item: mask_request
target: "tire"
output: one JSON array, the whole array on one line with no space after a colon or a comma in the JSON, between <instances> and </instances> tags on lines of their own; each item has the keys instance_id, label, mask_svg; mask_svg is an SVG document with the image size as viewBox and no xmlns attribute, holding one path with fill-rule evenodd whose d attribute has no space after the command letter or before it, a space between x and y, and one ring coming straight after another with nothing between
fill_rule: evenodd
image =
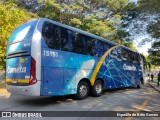
<instances>
[{"instance_id":1,"label":"tire","mask_svg":"<svg viewBox=\"0 0 160 120\"><path fill-rule=\"evenodd\" d=\"M78 84L77 93L75 96L76 99L81 100L86 98L87 96L88 98L89 90L89 85L86 83L88 82L82 81Z\"/></svg>"},{"instance_id":2,"label":"tire","mask_svg":"<svg viewBox=\"0 0 160 120\"><path fill-rule=\"evenodd\" d=\"M142 83L140 79L140 83L141 84L137 85L137 89L140 89L141 87L141 85Z\"/></svg>"},{"instance_id":3,"label":"tire","mask_svg":"<svg viewBox=\"0 0 160 120\"><path fill-rule=\"evenodd\" d=\"M137 89L140 89L142 87L139 85L137 85Z\"/></svg>"},{"instance_id":4,"label":"tire","mask_svg":"<svg viewBox=\"0 0 160 120\"><path fill-rule=\"evenodd\" d=\"M101 81L100 80L96 80L93 87L92 88L92 95L95 97L97 97L101 96L101 95L103 91L103 85Z\"/></svg>"}]
</instances>

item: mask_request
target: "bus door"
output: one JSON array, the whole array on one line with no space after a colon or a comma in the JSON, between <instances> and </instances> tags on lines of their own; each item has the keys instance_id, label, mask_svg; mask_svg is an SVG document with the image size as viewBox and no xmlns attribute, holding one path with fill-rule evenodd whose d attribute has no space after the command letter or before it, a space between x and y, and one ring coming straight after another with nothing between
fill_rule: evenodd
<instances>
[{"instance_id":1,"label":"bus door","mask_svg":"<svg viewBox=\"0 0 160 120\"><path fill-rule=\"evenodd\" d=\"M63 85L64 87L63 83L64 85L63 80L63 68L58 68L48 67L44 67L43 70L43 80L42 87L43 85L42 90L43 88L42 93L44 96L56 95L60 95L63 94Z\"/></svg>"}]
</instances>

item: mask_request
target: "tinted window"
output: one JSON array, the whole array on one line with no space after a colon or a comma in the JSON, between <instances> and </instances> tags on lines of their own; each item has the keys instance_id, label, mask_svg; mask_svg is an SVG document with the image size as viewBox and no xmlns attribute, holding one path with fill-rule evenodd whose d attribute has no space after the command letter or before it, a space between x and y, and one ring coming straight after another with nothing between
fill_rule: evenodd
<instances>
[{"instance_id":1,"label":"tinted window","mask_svg":"<svg viewBox=\"0 0 160 120\"><path fill-rule=\"evenodd\" d=\"M101 41L97 40L95 40L95 46L94 50L95 50L94 56L99 57L101 57L103 54L103 43Z\"/></svg>"},{"instance_id":2,"label":"tinted window","mask_svg":"<svg viewBox=\"0 0 160 120\"><path fill-rule=\"evenodd\" d=\"M73 46L73 52L82 54L86 54L85 40L85 38L82 34L75 32L72 31L71 33L71 37Z\"/></svg>"},{"instance_id":3,"label":"tinted window","mask_svg":"<svg viewBox=\"0 0 160 120\"><path fill-rule=\"evenodd\" d=\"M69 47L68 42L68 33L67 29L64 28L53 24L48 22L45 22L43 26L42 35L45 41L49 48L56 49L64 50L68 50L69 49L68 45Z\"/></svg>"},{"instance_id":4,"label":"tinted window","mask_svg":"<svg viewBox=\"0 0 160 120\"><path fill-rule=\"evenodd\" d=\"M107 51L112 47L113 47L113 45L105 42L103 42L104 48L104 53Z\"/></svg>"},{"instance_id":5,"label":"tinted window","mask_svg":"<svg viewBox=\"0 0 160 120\"><path fill-rule=\"evenodd\" d=\"M132 63L136 63L140 64L140 61L139 54L131 51L124 48L122 48L120 53L119 51L118 54L119 55L120 55L122 60L128 62Z\"/></svg>"},{"instance_id":6,"label":"tinted window","mask_svg":"<svg viewBox=\"0 0 160 120\"><path fill-rule=\"evenodd\" d=\"M119 61L122 61L122 57L121 54L122 56L122 51L121 47L119 47L113 50L112 51L110 56L112 57L110 58L113 58Z\"/></svg>"},{"instance_id":7,"label":"tinted window","mask_svg":"<svg viewBox=\"0 0 160 120\"><path fill-rule=\"evenodd\" d=\"M133 55L134 59L134 61L132 62L139 64L140 64L140 57L138 53L134 53L134 57Z\"/></svg>"},{"instance_id":8,"label":"tinted window","mask_svg":"<svg viewBox=\"0 0 160 120\"><path fill-rule=\"evenodd\" d=\"M102 57L102 56L104 53L104 46L102 41L88 37L87 36L86 43L86 49L87 55L89 55L97 57Z\"/></svg>"},{"instance_id":9,"label":"tinted window","mask_svg":"<svg viewBox=\"0 0 160 120\"><path fill-rule=\"evenodd\" d=\"M87 37L86 41L87 55L89 55L94 56L95 52L95 39L93 39L89 37Z\"/></svg>"},{"instance_id":10,"label":"tinted window","mask_svg":"<svg viewBox=\"0 0 160 120\"><path fill-rule=\"evenodd\" d=\"M121 57L122 60L125 61L130 62L130 58L129 53L130 51L126 49L122 48Z\"/></svg>"},{"instance_id":11,"label":"tinted window","mask_svg":"<svg viewBox=\"0 0 160 120\"><path fill-rule=\"evenodd\" d=\"M43 26L42 33L42 35L46 43L49 48L61 50L68 51L81 54L93 56L100 57L114 45L108 44L110 43L103 42L99 40L92 38L88 36L83 35L79 33L65 28L48 22L45 22Z\"/></svg>"},{"instance_id":12,"label":"tinted window","mask_svg":"<svg viewBox=\"0 0 160 120\"><path fill-rule=\"evenodd\" d=\"M118 47L117 50L117 57L119 60L120 62L122 59L122 47Z\"/></svg>"}]
</instances>

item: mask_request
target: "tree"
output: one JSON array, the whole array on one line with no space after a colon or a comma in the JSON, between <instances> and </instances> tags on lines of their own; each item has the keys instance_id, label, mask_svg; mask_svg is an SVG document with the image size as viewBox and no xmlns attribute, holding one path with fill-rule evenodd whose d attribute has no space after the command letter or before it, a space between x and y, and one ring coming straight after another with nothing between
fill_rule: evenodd
<instances>
[{"instance_id":1,"label":"tree","mask_svg":"<svg viewBox=\"0 0 160 120\"><path fill-rule=\"evenodd\" d=\"M7 43L10 36L13 30L21 24L32 18L36 17L37 16L32 13L30 13L23 9L18 8L14 2L12 1L8 1L4 3L0 2L0 69L5 68L5 55Z\"/></svg>"},{"instance_id":2,"label":"tree","mask_svg":"<svg viewBox=\"0 0 160 120\"><path fill-rule=\"evenodd\" d=\"M148 23L147 30L147 31L154 39L155 37L155 41L152 45L151 49L149 51L149 57L148 57L150 61L152 64L160 66L160 40L159 42L160 36L160 18L159 20L160 14L160 0L140 0L139 3L139 10L140 8L141 12L143 12L145 16L150 16L147 18L152 19L153 19L153 23L152 21L149 25Z\"/></svg>"},{"instance_id":3,"label":"tree","mask_svg":"<svg viewBox=\"0 0 160 120\"><path fill-rule=\"evenodd\" d=\"M159 8L160 4L160 0L146 0L148 1L144 0L140 0L139 3L139 8L141 11L141 12L145 13L144 15L150 16L150 20L151 19L155 18L155 21L148 25L147 30L148 33L152 35L153 38L160 38L160 30L159 32L160 26L160 18L159 20L160 14L160 6Z\"/></svg>"},{"instance_id":4,"label":"tree","mask_svg":"<svg viewBox=\"0 0 160 120\"><path fill-rule=\"evenodd\" d=\"M97 1L93 0L76 0L78 1L72 0L39 0L39 2L36 2L36 0L20 0L22 1L15 0L17 5L26 9L30 11L35 12L35 10L39 17L46 17L59 22L76 27L85 31L87 31L97 35L116 42L123 44L125 37L129 40L128 34L127 36L123 36L124 38L119 38L118 32L121 31L125 32L125 31L119 28L122 26L122 16L127 10L128 12L132 10L134 5L127 1L129 0L101 0Z\"/></svg>"},{"instance_id":5,"label":"tree","mask_svg":"<svg viewBox=\"0 0 160 120\"><path fill-rule=\"evenodd\" d=\"M127 42L123 44L125 45L124 46L128 47L133 50L136 51L137 51L137 49L132 42Z\"/></svg>"},{"instance_id":6,"label":"tree","mask_svg":"<svg viewBox=\"0 0 160 120\"><path fill-rule=\"evenodd\" d=\"M39 8L38 12L37 12L40 17L44 17L49 18L51 19L59 22L61 17L61 9L60 5L55 2L55 0L42 0L41 2L43 5Z\"/></svg>"},{"instance_id":7,"label":"tree","mask_svg":"<svg viewBox=\"0 0 160 120\"><path fill-rule=\"evenodd\" d=\"M29 11L36 13L41 17L46 17L68 25L82 29L89 32L93 32L93 34L97 34L97 35L101 36L101 31L99 31L100 29L96 26L94 29L96 30L92 30L93 27L89 28L88 25L88 21L90 21L93 23L92 27L96 24L93 22L95 18L97 22L100 22L97 24L103 25L100 23L105 23L106 27L105 26L106 30L103 29L102 31L107 31L107 34L102 36L103 37L117 42L118 40L118 43L122 43L123 39L128 40L129 40L129 36L130 34L121 28L122 24L123 26L125 25L123 21L124 20L128 19L132 19L138 14L136 5L128 0L101 0L97 1L93 0L76 0L78 1L72 0L38 0L40 1L34 0L24 0L18 1L20 0L14 0L15 4L17 4L19 7L27 9ZM124 37L128 37L126 38L119 38L118 39L119 35L117 35L120 30L127 33L128 35ZM107 35L109 31L111 34Z\"/></svg>"},{"instance_id":8,"label":"tree","mask_svg":"<svg viewBox=\"0 0 160 120\"><path fill-rule=\"evenodd\" d=\"M1 17L0 19L0 23L2 20L0 31L2 33L1 38L3 34L3 36L1 44L1 46L6 46L7 42L12 30L18 26L25 21L32 18L33 17L38 17L32 13L36 13L39 17L46 17L53 20L60 22L64 24L72 26L83 30L97 35L101 37L105 38L123 45L125 45L134 49L133 44L131 43L129 38L130 34L122 28L125 24L126 23L122 21L125 19L125 15L129 15L133 17L135 17L137 13L133 14L132 15L130 11L134 11L136 7L135 8L135 4L131 4L128 0L98 0L100 1L92 0L38 0L40 1L34 0L2 0L0 8L0 11L4 11L0 13ZM0 47L0 49L4 48L4 52L6 48ZM29 12L26 11L31 11Z\"/></svg>"},{"instance_id":9,"label":"tree","mask_svg":"<svg viewBox=\"0 0 160 120\"><path fill-rule=\"evenodd\" d=\"M154 42L151 49L149 51L149 59L152 64L158 66L160 66L160 41L158 42Z\"/></svg>"},{"instance_id":10,"label":"tree","mask_svg":"<svg viewBox=\"0 0 160 120\"><path fill-rule=\"evenodd\" d=\"M33 13L37 13L37 10L38 12L40 5L41 7L41 2L40 4L39 0L14 0L14 3L19 7L27 10L28 11L32 12Z\"/></svg>"}]
</instances>

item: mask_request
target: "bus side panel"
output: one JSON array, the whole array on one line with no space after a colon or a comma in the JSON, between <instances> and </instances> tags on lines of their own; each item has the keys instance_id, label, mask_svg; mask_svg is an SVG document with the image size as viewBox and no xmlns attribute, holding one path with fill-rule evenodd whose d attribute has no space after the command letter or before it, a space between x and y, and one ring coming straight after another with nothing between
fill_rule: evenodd
<instances>
[{"instance_id":1,"label":"bus side panel","mask_svg":"<svg viewBox=\"0 0 160 120\"><path fill-rule=\"evenodd\" d=\"M77 84L76 73L77 69L64 68L64 95L71 94L75 94L77 91Z\"/></svg>"},{"instance_id":2,"label":"bus side panel","mask_svg":"<svg viewBox=\"0 0 160 120\"><path fill-rule=\"evenodd\" d=\"M42 52L41 50L42 58L42 74L41 76L43 81L41 87L42 85L41 92L42 90L41 95L43 96L45 92L44 92L45 87L47 83L44 81L49 78L50 78L50 75L53 79L53 80L57 81L58 76L59 76L61 80L60 80L62 85L60 88L61 90L61 87L63 88L63 93L61 92L56 92L58 93L56 94L48 94L51 95L60 95L75 94L77 91L77 86L80 80L84 78L88 78L89 79L93 71L95 64L96 66L96 61L98 61L98 57L96 60L94 57L90 56L82 55L64 51L56 50L48 48L43 48L42 46ZM54 74L53 71L51 69L61 69L61 71L55 75L57 76L55 77L51 76L52 73L52 75ZM48 70L46 72L46 68L51 70ZM62 83L62 79L63 77L63 81ZM57 90L58 91L59 87ZM63 73L62 71L63 69Z\"/></svg>"},{"instance_id":3,"label":"bus side panel","mask_svg":"<svg viewBox=\"0 0 160 120\"><path fill-rule=\"evenodd\" d=\"M63 68L56 68L48 67L44 67L43 70L43 81L41 89L42 91L42 95L46 96L50 96L54 95L52 96L58 95L62 95L63 93L63 83L64 85L63 80Z\"/></svg>"},{"instance_id":4,"label":"bus side panel","mask_svg":"<svg viewBox=\"0 0 160 120\"><path fill-rule=\"evenodd\" d=\"M140 79L141 75L140 69L138 65L131 63L120 61L113 59L109 59L111 58L107 57L100 69L97 75L97 77L102 78L104 81L104 87L105 89L109 89L125 87L133 87L137 85Z\"/></svg>"},{"instance_id":5,"label":"bus side panel","mask_svg":"<svg viewBox=\"0 0 160 120\"><path fill-rule=\"evenodd\" d=\"M121 66L122 63L120 62L117 63L117 61L112 59L113 60L105 60L103 63L103 64L100 69L97 76L98 78L102 78L104 81L104 89L111 89L125 87L125 86L124 82L128 80L125 78L124 77L121 71L122 71L120 66Z\"/></svg>"}]
</instances>

